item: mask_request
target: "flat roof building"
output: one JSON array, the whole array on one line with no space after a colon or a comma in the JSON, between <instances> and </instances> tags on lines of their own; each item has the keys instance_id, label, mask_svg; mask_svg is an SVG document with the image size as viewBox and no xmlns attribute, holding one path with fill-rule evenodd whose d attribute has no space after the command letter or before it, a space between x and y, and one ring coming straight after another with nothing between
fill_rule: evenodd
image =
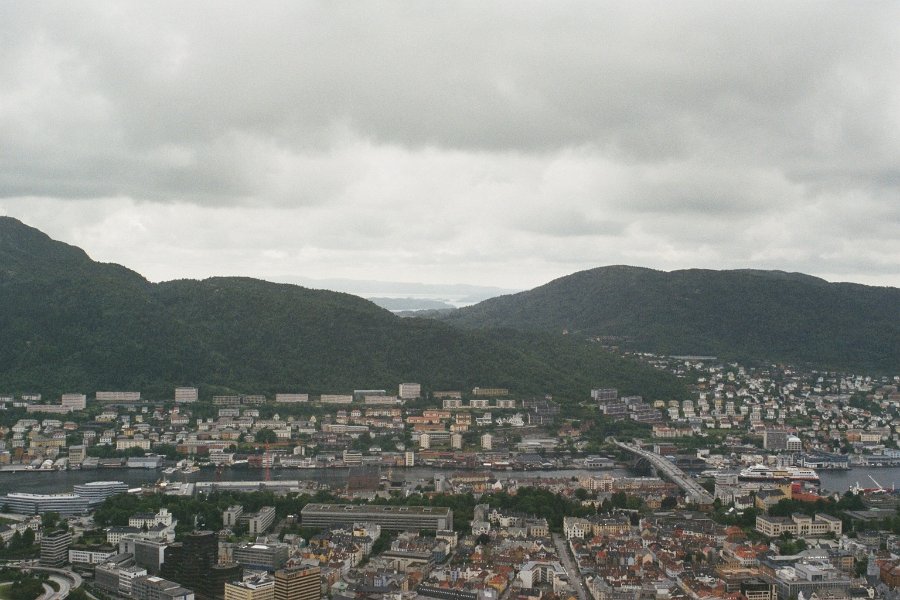
<instances>
[{"instance_id":1,"label":"flat roof building","mask_svg":"<svg viewBox=\"0 0 900 600\"><path fill-rule=\"evenodd\" d=\"M194 592L181 586L177 583L155 576L142 576L134 579L131 588L131 596L138 600L194 600L195 596Z\"/></svg>"},{"instance_id":2,"label":"flat roof building","mask_svg":"<svg viewBox=\"0 0 900 600\"><path fill-rule=\"evenodd\" d=\"M364 521L375 523L388 530L425 529L434 530L449 530L453 528L453 512L449 508L441 507L366 505L335 504L307 504L301 511L302 522L304 526L326 526Z\"/></svg>"},{"instance_id":3,"label":"flat roof building","mask_svg":"<svg viewBox=\"0 0 900 600\"><path fill-rule=\"evenodd\" d=\"M274 600L275 596L275 581L271 575L256 575L258 576L248 577L241 581L226 583L224 590L224 600Z\"/></svg>"},{"instance_id":4,"label":"flat roof building","mask_svg":"<svg viewBox=\"0 0 900 600\"><path fill-rule=\"evenodd\" d=\"M72 542L72 534L67 530L58 530L52 532L46 533L41 537L40 563L42 567L50 567L57 568L66 564L68 559L68 552Z\"/></svg>"},{"instance_id":5,"label":"flat roof building","mask_svg":"<svg viewBox=\"0 0 900 600\"><path fill-rule=\"evenodd\" d=\"M296 567L275 571L275 600L320 600L322 595L321 576L321 571L319 567Z\"/></svg>"},{"instance_id":6,"label":"flat roof building","mask_svg":"<svg viewBox=\"0 0 900 600\"><path fill-rule=\"evenodd\" d=\"M238 546L233 549L233 560L242 565L245 569L258 570L262 570L273 572L283 567L287 561L289 554L289 546L286 544L248 544Z\"/></svg>"},{"instance_id":7,"label":"flat roof building","mask_svg":"<svg viewBox=\"0 0 900 600\"><path fill-rule=\"evenodd\" d=\"M35 494L14 492L0 498L0 506L7 506L9 512L20 514L42 514L48 512L56 512L64 516L79 515L88 512L88 499L76 494L63 493L59 494Z\"/></svg>"},{"instance_id":8,"label":"flat roof building","mask_svg":"<svg viewBox=\"0 0 900 600\"><path fill-rule=\"evenodd\" d=\"M197 387L177 387L174 392L174 400L178 403L185 403L196 402L199 398L199 392Z\"/></svg>"},{"instance_id":9,"label":"flat roof building","mask_svg":"<svg viewBox=\"0 0 900 600\"><path fill-rule=\"evenodd\" d=\"M127 493L128 487L124 482L118 481L92 481L82 484L76 484L73 488L74 493L86 499L90 505L100 504L108 498L118 494Z\"/></svg>"}]
</instances>

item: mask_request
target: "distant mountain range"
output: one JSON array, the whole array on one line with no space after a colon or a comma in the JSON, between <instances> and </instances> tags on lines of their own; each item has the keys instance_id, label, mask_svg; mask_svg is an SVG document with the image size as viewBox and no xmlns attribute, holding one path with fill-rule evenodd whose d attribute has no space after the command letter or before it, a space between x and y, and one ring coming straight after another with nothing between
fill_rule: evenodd
<instances>
[{"instance_id":1,"label":"distant mountain range","mask_svg":"<svg viewBox=\"0 0 900 600\"><path fill-rule=\"evenodd\" d=\"M0 393L43 392L47 398L66 391L139 390L149 397L170 397L176 385L200 385L202 395L231 391L250 393L289 391L345 393L358 388L394 389L400 381L417 381L433 389L469 389L477 385L507 387L521 395L551 394L576 399L587 398L591 387L608 386L653 398L684 398L687 392L679 379L631 360L626 360L578 339L538 332L464 330L430 319L400 318L366 300L351 295L245 278L219 278L152 283L124 266L94 262L82 250L50 239L39 231L8 217L0 217Z\"/></svg>"},{"instance_id":2,"label":"distant mountain range","mask_svg":"<svg viewBox=\"0 0 900 600\"><path fill-rule=\"evenodd\" d=\"M668 272L625 266L609 266L575 273L528 291L494 298L456 311L434 314L445 322L468 328L509 328L523 331L566 332L583 337L605 337L612 343L640 350L671 354L697 354L753 360L787 361L822 368L854 369L895 374L900 372L900 289L844 283L832 283L807 275L774 271L742 270L718 271L693 269Z\"/></svg>"}]
</instances>

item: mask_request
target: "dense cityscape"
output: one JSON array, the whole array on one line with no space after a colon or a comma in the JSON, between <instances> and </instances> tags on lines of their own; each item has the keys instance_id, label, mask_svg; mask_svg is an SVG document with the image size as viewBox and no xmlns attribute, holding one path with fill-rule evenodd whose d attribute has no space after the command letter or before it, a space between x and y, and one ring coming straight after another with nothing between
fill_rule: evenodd
<instances>
[{"instance_id":1,"label":"dense cityscape","mask_svg":"<svg viewBox=\"0 0 900 600\"><path fill-rule=\"evenodd\" d=\"M0 1L0 600L900 600L900 1L441 1Z\"/></svg>"},{"instance_id":2,"label":"dense cityscape","mask_svg":"<svg viewBox=\"0 0 900 600\"><path fill-rule=\"evenodd\" d=\"M523 397L511 389L432 390L419 383L400 383L395 390L364 389L314 396L295 389L269 397L253 393L205 396L203 388L177 387L169 398L144 398L139 391L72 392L52 402L37 393L0 396L3 425L0 478L7 478L2 498L2 555L18 590L40 585L46 597L165 599L262 599L279 598L490 600L524 599L641 600L726 598L736 600L896 598L900 574L900 494L880 474L896 478L900 442L898 378L800 370L781 365L747 366L706 357L674 357L640 354L637 359L681 378L689 387L691 399L644 398L601 387L577 400ZM830 490L823 480L837 472L861 475L849 486ZM58 489L63 477L84 477L68 489Z\"/></svg>"}]
</instances>

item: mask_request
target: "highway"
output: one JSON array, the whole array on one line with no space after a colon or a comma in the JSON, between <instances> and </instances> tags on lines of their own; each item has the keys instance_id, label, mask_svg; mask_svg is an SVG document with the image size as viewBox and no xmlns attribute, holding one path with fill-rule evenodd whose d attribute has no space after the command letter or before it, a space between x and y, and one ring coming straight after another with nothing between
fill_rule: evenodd
<instances>
[{"instance_id":1,"label":"highway","mask_svg":"<svg viewBox=\"0 0 900 600\"><path fill-rule=\"evenodd\" d=\"M644 450L632 444L627 444L613 439L616 445L622 449L647 459L657 470L662 473L683 490L691 501L698 504L712 504L714 500L713 496L704 488L670 461L660 455L650 451Z\"/></svg>"},{"instance_id":2,"label":"highway","mask_svg":"<svg viewBox=\"0 0 900 600\"><path fill-rule=\"evenodd\" d=\"M49 579L55 583L58 587L60 591L55 591L50 585L44 584L45 593L38 600L62 600L67 598L72 589L77 589L82 585L83 581L82 577L76 573L63 569L35 566L29 564L25 564L18 566L7 564L14 568L18 568L31 571L48 573Z\"/></svg>"}]
</instances>

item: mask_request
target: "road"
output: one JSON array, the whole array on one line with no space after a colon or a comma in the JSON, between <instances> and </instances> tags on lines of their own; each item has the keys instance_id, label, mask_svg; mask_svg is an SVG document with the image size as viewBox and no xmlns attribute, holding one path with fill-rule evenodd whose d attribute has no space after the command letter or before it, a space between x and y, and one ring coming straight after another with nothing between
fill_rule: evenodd
<instances>
[{"instance_id":1,"label":"road","mask_svg":"<svg viewBox=\"0 0 900 600\"><path fill-rule=\"evenodd\" d=\"M77 589L82 585L83 581L82 577L76 573L63 569L35 566L27 565L12 568L20 568L32 571L48 573L50 580L54 582L58 587L60 591L55 591L50 585L44 584L45 593L38 598L41 600L62 600L67 598L72 589Z\"/></svg>"},{"instance_id":2,"label":"road","mask_svg":"<svg viewBox=\"0 0 900 600\"><path fill-rule=\"evenodd\" d=\"M670 480L681 488L692 502L699 504L713 504L714 498L710 493L698 483L670 461L658 454L640 448L635 445L614 441L617 446L627 451L647 459L656 469L666 475Z\"/></svg>"},{"instance_id":3,"label":"road","mask_svg":"<svg viewBox=\"0 0 900 600\"><path fill-rule=\"evenodd\" d=\"M589 600L589 596L585 588L583 579L571 554L567 543L562 535L554 533L552 537L561 561L569 575L569 579L578 596L579 600Z\"/></svg>"}]
</instances>

